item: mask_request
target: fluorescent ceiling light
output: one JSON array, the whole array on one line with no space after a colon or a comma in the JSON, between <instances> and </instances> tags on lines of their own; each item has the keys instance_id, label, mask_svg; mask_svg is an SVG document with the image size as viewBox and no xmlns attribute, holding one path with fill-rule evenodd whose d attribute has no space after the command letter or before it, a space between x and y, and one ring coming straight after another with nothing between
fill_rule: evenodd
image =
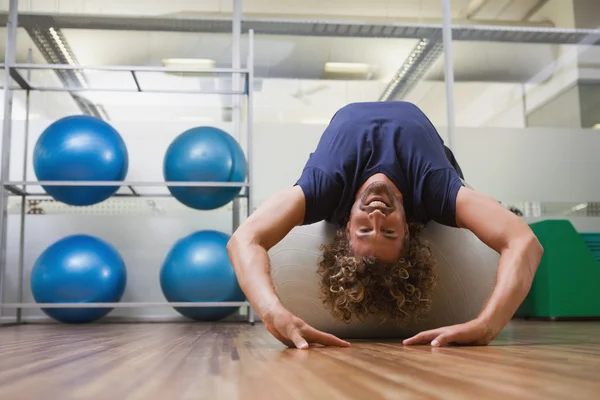
<instances>
[{"instance_id":1,"label":"fluorescent ceiling light","mask_svg":"<svg viewBox=\"0 0 600 400\"><path fill-rule=\"evenodd\" d=\"M67 61L70 65L74 65L75 63L57 31L52 27L51 28L50 26L49 31L52 37L56 43L64 57L65 57Z\"/></svg>"},{"instance_id":2,"label":"fluorescent ceiling light","mask_svg":"<svg viewBox=\"0 0 600 400\"><path fill-rule=\"evenodd\" d=\"M335 62L327 62L325 65L325 72L334 73L362 74L368 74L371 70L371 65L363 63L357 63Z\"/></svg>"},{"instance_id":3,"label":"fluorescent ceiling light","mask_svg":"<svg viewBox=\"0 0 600 400\"><path fill-rule=\"evenodd\" d=\"M216 64L216 61L212 59L206 59L184 58L171 58L167 59L163 59L162 62L165 67L174 68L186 68L203 69L207 69L214 68Z\"/></svg>"},{"instance_id":4,"label":"fluorescent ceiling light","mask_svg":"<svg viewBox=\"0 0 600 400\"><path fill-rule=\"evenodd\" d=\"M67 61L71 65L76 65L72 57L70 52L67 48L63 42L61 37L57 31L53 27L49 27L49 32L59 49L63 56ZM86 81L81 70L73 70L74 73L77 79L83 88L89 88Z\"/></svg>"},{"instance_id":5,"label":"fluorescent ceiling light","mask_svg":"<svg viewBox=\"0 0 600 400\"><path fill-rule=\"evenodd\" d=\"M586 203L581 203L571 208L571 211L574 212L582 210L588 207L588 204Z\"/></svg>"}]
</instances>

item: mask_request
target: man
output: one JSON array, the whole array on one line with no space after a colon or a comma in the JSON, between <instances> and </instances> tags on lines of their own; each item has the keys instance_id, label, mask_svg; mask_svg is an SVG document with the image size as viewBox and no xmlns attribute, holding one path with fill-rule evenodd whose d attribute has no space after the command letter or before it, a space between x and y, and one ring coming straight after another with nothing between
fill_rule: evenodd
<instances>
[{"instance_id":1,"label":"man","mask_svg":"<svg viewBox=\"0 0 600 400\"><path fill-rule=\"evenodd\" d=\"M325 247L320 269L324 302L340 321L376 312L398 319L411 318L426 311L430 294L436 279L431 254L415 235L419 228L431 220L450 226L468 229L501 255L495 288L477 318L467 323L426 331L404 341L407 345L429 343L434 346L453 344L489 344L506 325L528 292L543 252L541 245L527 225L493 199L464 186L460 178L460 169L430 121L415 105L405 102L350 103L335 114L295 185L284 190L269 199L245 221L233 235L228 245L229 254L242 289L270 333L285 345L302 349L315 345L349 346L348 342L313 328L286 310L278 300L270 280L268 250L282 239L296 226L324 220L339 225L336 241Z\"/></svg>"}]
</instances>

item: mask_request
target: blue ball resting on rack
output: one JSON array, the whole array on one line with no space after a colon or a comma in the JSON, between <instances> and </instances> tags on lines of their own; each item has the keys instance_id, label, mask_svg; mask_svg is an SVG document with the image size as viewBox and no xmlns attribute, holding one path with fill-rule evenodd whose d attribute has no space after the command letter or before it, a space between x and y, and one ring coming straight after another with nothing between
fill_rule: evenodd
<instances>
[{"instance_id":1,"label":"blue ball resting on rack","mask_svg":"<svg viewBox=\"0 0 600 400\"><path fill-rule=\"evenodd\" d=\"M98 238L87 235L72 235L59 240L47 248L39 257L34 265L31 275L31 288L35 301L39 303L76 303L119 302L124 292L126 286L127 276L125 264L117 250L110 244ZM49 316L61 322L68 323L85 323L97 320L109 313L112 308L47 308L42 310Z\"/></svg>"},{"instance_id":2,"label":"blue ball resting on rack","mask_svg":"<svg viewBox=\"0 0 600 400\"><path fill-rule=\"evenodd\" d=\"M167 255L160 271L160 285L165 298L170 302L235 302L244 301L245 297L239 286L235 273L229 259L226 246L230 236L220 232L208 230L193 233L177 241ZM239 307L178 307L174 309L188 318L200 321L216 321L224 318L234 313Z\"/></svg>"},{"instance_id":3,"label":"blue ball resting on rack","mask_svg":"<svg viewBox=\"0 0 600 400\"><path fill-rule=\"evenodd\" d=\"M126 177L128 169L128 154L126 146L120 134L109 124L99 118L83 115L64 117L54 122L43 131L36 144L33 154L33 162L34 170L38 180L43 181L122 181ZM93 205L109 198L118 190L119 186L44 186L45 191L56 200L70 205L79 206Z\"/></svg>"},{"instance_id":4,"label":"blue ball resting on rack","mask_svg":"<svg viewBox=\"0 0 600 400\"><path fill-rule=\"evenodd\" d=\"M195 127L182 133L171 143L166 152L163 165L163 173L165 181L180 182L245 182L247 167L244 153L238 142L230 135L222 130L212 127ZM178 201L191 208L202 210L211 210L224 206L235 198L241 192L241 187L169 187L169 191Z\"/></svg>"}]
</instances>

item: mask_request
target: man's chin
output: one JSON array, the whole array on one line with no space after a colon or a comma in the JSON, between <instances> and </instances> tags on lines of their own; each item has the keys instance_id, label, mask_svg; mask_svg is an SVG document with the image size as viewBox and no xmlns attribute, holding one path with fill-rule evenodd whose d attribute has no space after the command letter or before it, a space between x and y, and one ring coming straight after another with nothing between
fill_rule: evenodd
<instances>
[{"instance_id":1,"label":"man's chin","mask_svg":"<svg viewBox=\"0 0 600 400\"><path fill-rule=\"evenodd\" d=\"M376 201L380 201L385 204L386 207L394 207L396 202L395 196L393 191L387 183L383 182L374 182L367 187L360 198L359 201L362 206L369 206L372 202Z\"/></svg>"}]
</instances>

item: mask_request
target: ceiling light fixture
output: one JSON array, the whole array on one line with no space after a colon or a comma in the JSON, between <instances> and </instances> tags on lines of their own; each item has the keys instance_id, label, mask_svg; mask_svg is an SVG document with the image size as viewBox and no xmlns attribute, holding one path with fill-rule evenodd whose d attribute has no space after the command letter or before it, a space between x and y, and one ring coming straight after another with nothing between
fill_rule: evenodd
<instances>
[{"instance_id":1,"label":"ceiling light fixture","mask_svg":"<svg viewBox=\"0 0 600 400\"><path fill-rule=\"evenodd\" d=\"M52 38L59 49L62 55L69 65L76 65L75 61L74 61L70 51L68 50L63 41L60 34L53 28L55 27L50 27L48 30ZM74 70L73 72L78 80L82 87L87 89L88 87L87 83L83 75L82 71L78 70Z\"/></svg>"},{"instance_id":2,"label":"ceiling light fixture","mask_svg":"<svg viewBox=\"0 0 600 400\"><path fill-rule=\"evenodd\" d=\"M60 36L56 30L52 27L49 27L49 32L59 48L61 52L67 61L70 65L74 65L75 64L69 52L65 46Z\"/></svg>"},{"instance_id":3,"label":"ceiling light fixture","mask_svg":"<svg viewBox=\"0 0 600 400\"><path fill-rule=\"evenodd\" d=\"M433 42L427 38L422 38L409 55L403 64L396 73L380 97L380 101L388 101L394 98L402 98L425 74L441 53L443 49L442 42Z\"/></svg>"},{"instance_id":4,"label":"ceiling light fixture","mask_svg":"<svg viewBox=\"0 0 600 400\"><path fill-rule=\"evenodd\" d=\"M359 63L337 62L327 62L324 68L325 72L331 73L352 74L365 74L369 73L372 69L371 65L364 63Z\"/></svg>"},{"instance_id":5,"label":"ceiling light fixture","mask_svg":"<svg viewBox=\"0 0 600 400\"><path fill-rule=\"evenodd\" d=\"M106 120L104 121L109 121L110 119L104 107L105 106L99 105L101 104L96 104L95 106L102 119Z\"/></svg>"},{"instance_id":6,"label":"ceiling light fixture","mask_svg":"<svg viewBox=\"0 0 600 400\"><path fill-rule=\"evenodd\" d=\"M216 61L212 59L206 59L184 58L171 58L162 60L163 66L168 68L197 69L208 69L215 68L216 64Z\"/></svg>"},{"instance_id":7,"label":"ceiling light fixture","mask_svg":"<svg viewBox=\"0 0 600 400\"><path fill-rule=\"evenodd\" d=\"M580 211L587 208L588 206L588 204L586 203L581 203L575 206L570 209L570 212L575 212Z\"/></svg>"}]
</instances>

